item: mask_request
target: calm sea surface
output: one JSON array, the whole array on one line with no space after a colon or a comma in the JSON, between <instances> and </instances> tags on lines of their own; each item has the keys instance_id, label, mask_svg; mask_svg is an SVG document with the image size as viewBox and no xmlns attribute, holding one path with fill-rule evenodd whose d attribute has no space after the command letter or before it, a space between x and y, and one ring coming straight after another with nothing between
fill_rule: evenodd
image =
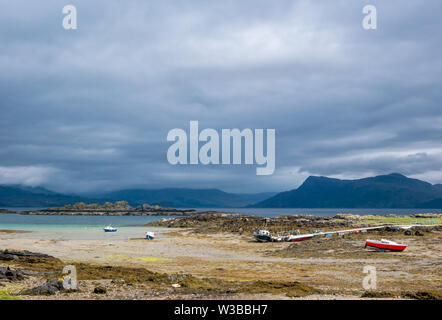
<instances>
[{"instance_id":1,"label":"calm sea surface","mask_svg":"<svg viewBox=\"0 0 442 320\"><path fill-rule=\"evenodd\" d=\"M0 214L0 230L16 230L29 232L30 233L7 234L1 237L8 238L44 239L63 240L117 240L133 238L143 238L147 231L155 231L158 237L162 237L160 231L164 228L146 227L142 226L147 223L164 217L160 216L78 216L33 215L8 214ZM118 228L118 232L105 233L102 228L108 225L111 225Z\"/></svg>"},{"instance_id":2,"label":"calm sea surface","mask_svg":"<svg viewBox=\"0 0 442 320\"><path fill-rule=\"evenodd\" d=\"M108 225L119 227L141 226L149 222L164 218L169 218L171 217L155 216L78 216L34 215L6 214L0 214L0 229L26 230L40 228L44 229L49 228L73 228L96 227L104 227Z\"/></svg>"}]
</instances>

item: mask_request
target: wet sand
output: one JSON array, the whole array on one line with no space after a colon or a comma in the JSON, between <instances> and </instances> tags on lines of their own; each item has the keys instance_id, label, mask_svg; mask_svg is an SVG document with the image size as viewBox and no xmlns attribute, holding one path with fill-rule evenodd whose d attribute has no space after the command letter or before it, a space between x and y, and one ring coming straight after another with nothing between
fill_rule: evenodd
<instances>
[{"instance_id":1,"label":"wet sand","mask_svg":"<svg viewBox=\"0 0 442 320\"><path fill-rule=\"evenodd\" d=\"M377 273L377 290L380 298L386 292L388 298L400 298L402 292L436 291L442 293L442 231L425 232L423 236L407 236L402 232L387 233L378 231L348 235L343 238L320 238L298 243L257 243L249 234L227 233L195 233L193 228L155 229L159 237L152 241L137 238L133 232L121 232L125 236L104 238L92 239L57 239L57 237L38 239L34 238L35 234L0 234L0 248L20 249L48 254L60 259L66 264L79 262L100 265L129 266L167 274L178 273L189 274L198 278L212 278L227 282L268 281L297 281L319 290L321 294L314 294L301 299L360 299L366 292L362 285L363 279L366 275L363 271L364 266L375 266ZM118 285L111 285L108 280L103 280L109 289L107 294L102 296L91 295L92 287L101 282L82 281L84 288L83 293L60 294L50 297L60 299L73 299L92 298L125 299L202 298L245 299L292 298L283 293L270 294L264 293L245 293L220 296L212 293L194 293L183 296L177 295L172 291L158 296L150 287L140 284L126 288L125 294ZM408 248L403 252L380 252L371 248L363 249L366 238L386 238L408 244ZM26 298L44 298L35 296ZM7 265L1 261L0 265Z\"/></svg>"},{"instance_id":2,"label":"wet sand","mask_svg":"<svg viewBox=\"0 0 442 320\"><path fill-rule=\"evenodd\" d=\"M0 230L0 235L9 234L15 234L28 233L31 231L19 230L9 230L5 229L7 230Z\"/></svg>"}]
</instances>

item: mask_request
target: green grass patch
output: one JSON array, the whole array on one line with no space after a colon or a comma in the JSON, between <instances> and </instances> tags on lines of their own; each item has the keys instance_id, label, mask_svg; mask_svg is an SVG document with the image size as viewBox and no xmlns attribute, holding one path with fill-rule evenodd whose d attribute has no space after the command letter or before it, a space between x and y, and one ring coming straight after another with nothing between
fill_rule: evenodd
<instances>
[{"instance_id":1,"label":"green grass patch","mask_svg":"<svg viewBox=\"0 0 442 320\"><path fill-rule=\"evenodd\" d=\"M13 290L9 290L5 289L7 290L0 290L0 296L6 295L10 295L12 291Z\"/></svg>"},{"instance_id":2,"label":"green grass patch","mask_svg":"<svg viewBox=\"0 0 442 320\"><path fill-rule=\"evenodd\" d=\"M24 300L21 297L6 295L0 295L0 300Z\"/></svg>"},{"instance_id":3,"label":"green grass patch","mask_svg":"<svg viewBox=\"0 0 442 320\"><path fill-rule=\"evenodd\" d=\"M425 218L403 217L389 217L370 215L360 216L360 219L355 220L355 224L387 224L392 223L390 224L405 225L438 225L442 224L442 218Z\"/></svg>"},{"instance_id":4,"label":"green grass patch","mask_svg":"<svg viewBox=\"0 0 442 320\"><path fill-rule=\"evenodd\" d=\"M13 296L11 295L14 289L18 288L20 287L12 286L4 289L0 289L0 300L23 300L22 298L15 296Z\"/></svg>"}]
</instances>

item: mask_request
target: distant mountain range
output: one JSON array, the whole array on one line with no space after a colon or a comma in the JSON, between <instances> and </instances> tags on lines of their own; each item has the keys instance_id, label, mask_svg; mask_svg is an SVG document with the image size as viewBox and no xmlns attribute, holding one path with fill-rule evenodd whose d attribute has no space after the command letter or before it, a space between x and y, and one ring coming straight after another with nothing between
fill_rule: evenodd
<instances>
[{"instance_id":1,"label":"distant mountain range","mask_svg":"<svg viewBox=\"0 0 442 320\"><path fill-rule=\"evenodd\" d=\"M66 195L50 191L41 187L29 187L16 185L10 186L4 185L0 185L0 207L44 207L64 205L86 200L82 197Z\"/></svg>"},{"instance_id":2,"label":"distant mountain range","mask_svg":"<svg viewBox=\"0 0 442 320\"><path fill-rule=\"evenodd\" d=\"M103 197L112 200L126 200L132 205L139 205L146 203L154 205L157 204L164 207L220 207L243 207L257 201L251 201L244 197L231 193L227 193L217 189L192 189L170 188L164 189L131 189L116 191L107 194Z\"/></svg>"},{"instance_id":3,"label":"distant mountain range","mask_svg":"<svg viewBox=\"0 0 442 320\"><path fill-rule=\"evenodd\" d=\"M355 180L343 180L325 177L311 176L305 180L303 184L298 188L290 191L278 193L279 194L249 206L259 208L442 208L442 185L434 185L420 180L408 178L406 176L396 173Z\"/></svg>"},{"instance_id":4,"label":"distant mountain range","mask_svg":"<svg viewBox=\"0 0 442 320\"><path fill-rule=\"evenodd\" d=\"M130 205L135 206L144 204L159 205L165 207L188 207L192 208L203 207L214 207L223 208L242 207L265 199L277 193L239 194L227 193L217 189L183 189L177 188L155 189L130 189L117 191L90 197L84 196L67 195L58 193L39 187L10 186L0 185L0 207L45 207L62 206L78 202L93 203L98 203L102 204L107 201L115 201L124 200L128 201Z\"/></svg>"},{"instance_id":5,"label":"distant mountain range","mask_svg":"<svg viewBox=\"0 0 442 320\"><path fill-rule=\"evenodd\" d=\"M8 186L0 185L0 207L46 207L61 206L78 202L102 204L107 201L127 200L131 206L137 206L142 204L159 205L164 207L187 208L232 208L239 207L262 208L422 208L435 209L442 208L442 184L435 185L416 179L412 179L397 173L375 177L353 180L343 180L325 177L309 176L299 188L290 191L277 193L237 194L224 192L218 189L189 189L177 188L155 189L126 189L89 197L85 196L67 195L58 193L39 187Z\"/></svg>"},{"instance_id":6,"label":"distant mountain range","mask_svg":"<svg viewBox=\"0 0 442 320\"><path fill-rule=\"evenodd\" d=\"M258 193L254 194L252 193L248 194L244 193L238 194L237 195L245 199L250 203L256 203L272 197L278 193L276 192L266 192L262 193Z\"/></svg>"}]
</instances>

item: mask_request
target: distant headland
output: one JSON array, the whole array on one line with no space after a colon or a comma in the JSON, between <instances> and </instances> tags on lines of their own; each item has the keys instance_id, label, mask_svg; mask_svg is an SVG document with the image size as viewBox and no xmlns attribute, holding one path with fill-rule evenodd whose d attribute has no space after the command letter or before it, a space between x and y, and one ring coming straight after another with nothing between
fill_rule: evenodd
<instances>
[{"instance_id":1,"label":"distant headland","mask_svg":"<svg viewBox=\"0 0 442 320\"><path fill-rule=\"evenodd\" d=\"M102 205L96 203L90 204L86 204L83 202L79 202L72 205L69 204L61 207L51 207L46 209L25 211L20 212L20 214L31 215L85 215L108 216L124 216L128 215L133 216L187 216L195 214L195 209L188 209L182 210L171 208L167 208L156 205L152 206L148 204L145 204L135 207L130 206L127 201L118 201L114 203L106 202ZM0 213L14 213L12 210L6 210Z\"/></svg>"}]
</instances>

